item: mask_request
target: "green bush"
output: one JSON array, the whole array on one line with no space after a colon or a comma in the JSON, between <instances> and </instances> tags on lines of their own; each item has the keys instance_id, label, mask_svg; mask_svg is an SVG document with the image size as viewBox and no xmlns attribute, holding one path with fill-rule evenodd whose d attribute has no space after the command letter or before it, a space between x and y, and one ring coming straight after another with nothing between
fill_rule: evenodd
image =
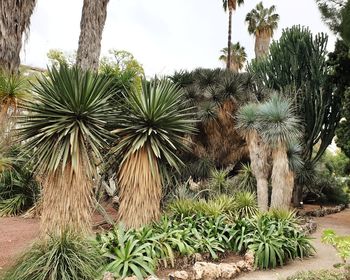
<instances>
[{"instance_id":1,"label":"green bush","mask_svg":"<svg viewBox=\"0 0 350 280\"><path fill-rule=\"evenodd\" d=\"M5 274L3 280L69 280L95 280L99 275L100 269L103 264L103 260L101 254L94 244L87 240L66 233L59 237L52 237L46 241L39 241L27 252L18 260L16 265Z\"/></svg>"},{"instance_id":2,"label":"green bush","mask_svg":"<svg viewBox=\"0 0 350 280\"><path fill-rule=\"evenodd\" d=\"M350 236L338 236L333 229L325 229L323 233L322 238L322 242L332 245L337 251L338 255L342 258L344 264L346 261L350 256Z\"/></svg>"},{"instance_id":3,"label":"green bush","mask_svg":"<svg viewBox=\"0 0 350 280\"><path fill-rule=\"evenodd\" d=\"M261 268L269 268L284 264L289 259L302 258L312 254L314 250L308 237L301 233L295 213L284 211L274 211L243 218L228 215L235 200L229 197L221 196L206 204L211 205L209 212L204 201L196 202L183 200L172 203L172 216L164 216L158 223L135 230L124 232L122 228L116 228L112 231L98 235L97 239L108 262L106 269L119 277L136 274L139 278L154 271L159 264L174 266L177 256L189 256L195 253L208 253L212 259L219 259L220 253L229 252L244 252L249 249L256 253L255 264ZM127 247L126 241L135 245ZM217 212L213 215L214 204ZM123 253L126 247L128 248L127 254ZM223 214L219 215L219 208Z\"/></svg>"}]
</instances>

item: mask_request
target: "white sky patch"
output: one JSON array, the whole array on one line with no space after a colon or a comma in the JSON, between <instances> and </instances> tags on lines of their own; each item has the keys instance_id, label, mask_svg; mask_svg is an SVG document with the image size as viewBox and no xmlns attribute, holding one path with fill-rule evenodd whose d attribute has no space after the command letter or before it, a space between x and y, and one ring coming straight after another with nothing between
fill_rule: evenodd
<instances>
[{"instance_id":1,"label":"white sky patch","mask_svg":"<svg viewBox=\"0 0 350 280\"><path fill-rule=\"evenodd\" d=\"M190 70L199 67L215 68L223 65L218 59L221 49L227 45L227 26L228 18L222 8L222 0L110 0L105 28L102 43L102 55L107 53L109 49L127 50L134 54L143 66L147 76L172 74L175 70L186 69ZM48 62L46 54L49 50L54 48L69 52L77 50L80 28L80 19L83 0L38 0L31 22L29 39L22 54L22 63L40 67L45 67ZM322 22L314 0L296 0L292 1L278 0L263 0L264 6L276 5L280 18L279 28L275 33L274 39L278 39L281 35L282 29L297 24L309 26L313 33L326 32L330 36L328 46L330 52L334 47L336 38ZM247 27L244 21L246 15L259 1L246 0L246 4L238 8L233 17L233 29L232 40L235 44L238 40L246 49L249 60L254 58L254 38L248 34Z\"/></svg>"}]
</instances>

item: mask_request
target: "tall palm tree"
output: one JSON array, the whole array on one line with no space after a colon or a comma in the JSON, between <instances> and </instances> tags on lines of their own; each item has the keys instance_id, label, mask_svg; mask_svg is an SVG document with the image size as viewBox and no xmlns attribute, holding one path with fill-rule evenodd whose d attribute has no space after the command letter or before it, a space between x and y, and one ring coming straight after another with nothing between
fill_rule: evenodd
<instances>
[{"instance_id":1,"label":"tall palm tree","mask_svg":"<svg viewBox=\"0 0 350 280\"><path fill-rule=\"evenodd\" d=\"M99 150L106 145L107 140L111 137L109 131L105 129L110 111L110 106L108 100L111 96L110 91L111 86L109 78L99 76L88 71L84 72L77 68L69 68L63 64L57 68L53 68L32 87L36 98L25 103L24 107L28 114L19 118L20 129L19 127L20 140L24 141L24 150L34 154L31 160L36 174L43 186L42 203L42 214L41 221L43 233L60 234L68 230L78 233L86 233L90 230L91 197L95 170L94 165L95 161L101 157Z\"/></svg>"},{"instance_id":2,"label":"tall palm tree","mask_svg":"<svg viewBox=\"0 0 350 280\"><path fill-rule=\"evenodd\" d=\"M120 204L118 218L128 227L138 227L157 219L160 215L160 203L162 192L162 186L161 165L166 163L177 169L181 161L176 154L177 150L186 149L187 141L184 134L194 132L193 115L184 98L182 90L169 81L164 80L159 82L143 83L141 93L135 89L125 97L123 109L117 120L118 128L116 132L120 140L112 151L122 159L118 174L118 180L120 191Z\"/></svg>"},{"instance_id":3,"label":"tall palm tree","mask_svg":"<svg viewBox=\"0 0 350 280\"><path fill-rule=\"evenodd\" d=\"M272 187L271 204L271 208L289 208L291 202L294 185L294 173L290 166L290 162L288 157L288 153L291 143L295 143L300 136L299 128L299 122L295 115L291 102L276 95L274 95L270 100L262 105L259 114L260 133L264 142L268 143L272 151L272 156L273 164L271 178Z\"/></svg>"},{"instance_id":4,"label":"tall palm tree","mask_svg":"<svg viewBox=\"0 0 350 280\"><path fill-rule=\"evenodd\" d=\"M279 16L276 12L276 8L273 4L270 8L264 8L262 1L256 5L256 7L252 11L248 13L245 20L248 24L248 32L256 37L255 44L255 49L256 59L266 55L268 53L269 49L270 42L273 35L278 26Z\"/></svg>"},{"instance_id":5,"label":"tall palm tree","mask_svg":"<svg viewBox=\"0 0 350 280\"><path fill-rule=\"evenodd\" d=\"M231 47L232 41L231 43L232 29L232 12L236 10L237 6L241 6L239 5L244 4L244 0L222 0L223 4L224 11L229 13L228 32L228 41L227 54L228 54L226 63L227 69L231 69Z\"/></svg>"},{"instance_id":6,"label":"tall palm tree","mask_svg":"<svg viewBox=\"0 0 350 280\"><path fill-rule=\"evenodd\" d=\"M90 69L93 71L97 72L98 69L101 46L102 35L107 15L107 5L110 0L84 0L82 11L81 23L80 24L81 29L77 54L76 62L78 67L84 70Z\"/></svg>"},{"instance_id":7,"label":"tall palm tree","mask_svg":"<svg viewBox=\"0 0 350 280\"><path fill-rule=\"evenodd\" d=\"M221 50L222 54L218 59L226 63L230 58L230 65L231 63L230 69L234 72L238 73L244 66L244 62L245 63L247 59L247 55L243 46L242 47L238 41L236 44L231 44L230 47L230 54L228 48L225 48Z\"/></svg>"},{"instance_id":8,"label":"tall palm tree","mask_svg":"<svg viewBox=\"0 0 350 280\"><path fill-rule=\"evenodd\" d=\"M270 148L266 145L260 136L258 129L259 115L259 110L260 106L256 104L252 103L244 106L240 108L237 114L237 124L236 126L245 139L247 143L251 162L251 166L252 172L256 179L257 185L257 191L258 205L260 210L264 211L268 211L268 185L269 171L270 169L268 161L269 156L270 152Z\"/></svg>"},{"instance_id":9,"label":"tall palm tree","mask_svg":"<svg viewBox=\"0 0 350 280\"><path fill-rule=\"evenodd\" d=\"M20 65L20 52L22 47L23 35L29 29L30 19L36 4L36 0L23 0L19 1L7 0L2 0L0 4L0 70L2 70L11 73L16 73Z\"/></svg>"}]
</instances>

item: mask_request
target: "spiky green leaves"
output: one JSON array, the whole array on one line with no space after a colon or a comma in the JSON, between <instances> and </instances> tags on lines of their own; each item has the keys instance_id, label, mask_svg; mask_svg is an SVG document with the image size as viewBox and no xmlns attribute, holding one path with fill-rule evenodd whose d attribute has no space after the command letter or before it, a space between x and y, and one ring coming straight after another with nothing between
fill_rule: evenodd
<instances>
[{"instance_id":1,"label":"spiky green leaves","mask_svg":"<svg viewBox=\"0 0 350 280\"><path fill-rule=\"evenodd\" d=\"M180 160L176 154L177 150L186 149L186 141L183 135L195 132L192 108L188 107L186 102L183 97L184 92L172 83L166 80L151 83L143 82L141 93L135 90L126 95L122 109L116 121L117 127L115 131L120 140L112 151L125 160L132 154L146 146L150 159L154 156L159 159L165 159L172 167L177 167Z\"/></svg>"},{"instance_id":2,"label":"spiky green leaves","mask_svg":"<svg viewBox=\"0 0 350 280\"><path fill-rule=\"evenodd\" d=\"M250 103L240 108L237 115L237 129L246 137L250 135L251 133L256 132L260 135L265 143L274 146L281 144L287 146L298 141L301 135L301 129L299 120L296 118L292 103L288 100L274 94L266 103L258 104Z\"/></svg>"},{"instance_id":3,"label":"spiky green leaves","mask_svg":"<svg viewBox=\"0 0 350 280\"><path fill-rule=\"evenodd\" d=\"M100 157L99 150L105 146L111 135L105 127L111 113L111 109L108 100L110 96L110 79L88 72L82 72L77 69L62 65L58 68L54 67L33 86L33 91L35 95L35 100L26 103L24 107L28 114L20 117L20 139L25 141L25 151L35 151L35 155L32 159L35 169L45 173L55 171L60 165L63 169L68 162L76 172L79 168L89 168L92 164L91 151L95 156ZM80 166L83 158L85 166Z\"/></svg>"}]
</instances>

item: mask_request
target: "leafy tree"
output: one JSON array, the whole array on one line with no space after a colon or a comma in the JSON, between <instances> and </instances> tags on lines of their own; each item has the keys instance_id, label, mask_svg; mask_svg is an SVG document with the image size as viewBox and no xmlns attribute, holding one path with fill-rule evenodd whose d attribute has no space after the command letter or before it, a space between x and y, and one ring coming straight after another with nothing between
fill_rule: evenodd
<instances>
[{"instance_id":1,"label":"leafy tree","mask_svg":"<svg viewBox=\"0 0 350 280\"><path fill-rule=\"evenodd\" d=\"M71 66L75 64L76 54L70 54L66 53L61 50L57 49L50 49L48 53L47 52L47 56L49 60L51 65L57 67L62 64L67 66Z\"/></svg>"},{"instance_id":2,"label":"leafy tree","mask_svg":"<svg viewBox=\"0 0 350 280\"><path fill-rule=\"evenodd\" d=\"M342 22L340 26L340 34L344 41L350 46L350 1L348 0L342 11Z\"/></svg>"},{"instance_id":3,"label":"leafy tree","mask_svg":"<svg viewBox=\"0 0 350 280\"><path fill-rule=\"evenodd\" d=\"M22 46L23 38L23 34L29 30L31 16L34 10L36 4L36 0L24 0L20 1L2 0L0 6L0 11L1 15L0 20L0 70L13 74L13 73L17 74L20 64L20 53Z\"/></svg>"},{"instance_id":4,"label":"leafy tree","mask_svg":"<svg viewBox=\"0 0 350 280\"><path fill-rule=\"evenodd\" d=\"M276 8L273 4L270 8L264 8L263 3L261 2L257 4L255 9L248 13L245 20L248 24L248 30L249 34L253 34L256 38L255 43L255 50L256 58L262 57L268 53L271 39L273 36L274 30L276 30L278 26L279 16L276 12Z\"/></svg>"},{"instance_id":5,"label":"leafy tree","mask_svg":"<svg viewBox=\"0 0 350 280\"><path fill-rule=\"evenodd\" d=\"M264 86L282 92L293 100L297 115L301 121L303 133L302 144L303 151L302 158L306 166L312 165L318 161L334 137L337 124L340 118L340 97L334 90L333 86L329 84L328 75L328 68L326 54L327 36L322 33L313 36L309 29L295 26L284 30L279 41L272 43L270 47L270 54L264 59L253 61L249 67L249 71L255 75L260 83ZM300 191L295 200L300 202Z\"/></svg>"},{"instance_id":6,"label":"leafy tree","mask_svg":"<svg viewBox=\"0 0 350 280\"><path fill-rule=\"evenodd\" d=\"M231 43L232 29L232 12L236 10L237 6L244 4L244 0L222 0L224 11L229 13L228 32L228 40L227 55L228 53L226 64L227 62L227 69L231 69L231 47L232 41Z\"/></svg>"},{"instance_id":7,"label":"leafy tree","mask_svg":"<svg viewBox=\"0 0 350 280\"><path fill-rule=\"evenodd\" d=\"M231 44L231 48L230 49L231 53L230 57L231 61L231 65L230 69L236 73L240 71L243 67L247 59L247 55L243 46L242 47L238 41L236 44ZM228 52L228 48L225 48L221 50L222 54L218 59L224 62L227 63L228 57L229 57Z\"/></svg>"},{"instance_id":8,"label":"leafy tree","mask_svg":"<svg viewBox=\"0 0 350 280\"><path fill-rule=\"evenodd\" d=\"M340 26L342 22L342 11L346 2L343 0L316 0L316 2L321 13L323 21L326 23L333 32L337 33L339 32L341 28Z\"/></svg>"},{"instance_id":9,"label":"leafy tree","mask_svg":"<svg viewBox=\"0 0 350 280\"><path fill-rule=\"evenodd\" d=\"M336 137L337 135L336 142L337 144L348 157L350 158L350 89L348 89L345 93L343 104L343 110L342 115L343 117L340 122L338 127Z\"/></svg>"},{"instance_id":10,"label":"leafy tree","mask_svg":"<svg viewBox=\"0 0 350 280\"><path fill-rule=\"evenodd\" d=\"M42 225L42 232L60 235L67 231L72 231L78 233L87 233L90 229L91 198L93 183L93 178L95 174L95 163L101 156L99 150L107 145L107 140L111 138L111 134L106 129L106 125L111 115L111 110L108 100L110 96L110 81L108 77L104 77L88 72L82 72L75 67L70 68L62 64L59 68L53 67L45 76L43 75L33 87L36 99L23 104L28 114L19 117L20 129L20 140L24 142L24 153L34 154L29 160L33 165L35 173L43 187L42 201L43 205L41 221Z\"/></svg>"}]
</instances>

